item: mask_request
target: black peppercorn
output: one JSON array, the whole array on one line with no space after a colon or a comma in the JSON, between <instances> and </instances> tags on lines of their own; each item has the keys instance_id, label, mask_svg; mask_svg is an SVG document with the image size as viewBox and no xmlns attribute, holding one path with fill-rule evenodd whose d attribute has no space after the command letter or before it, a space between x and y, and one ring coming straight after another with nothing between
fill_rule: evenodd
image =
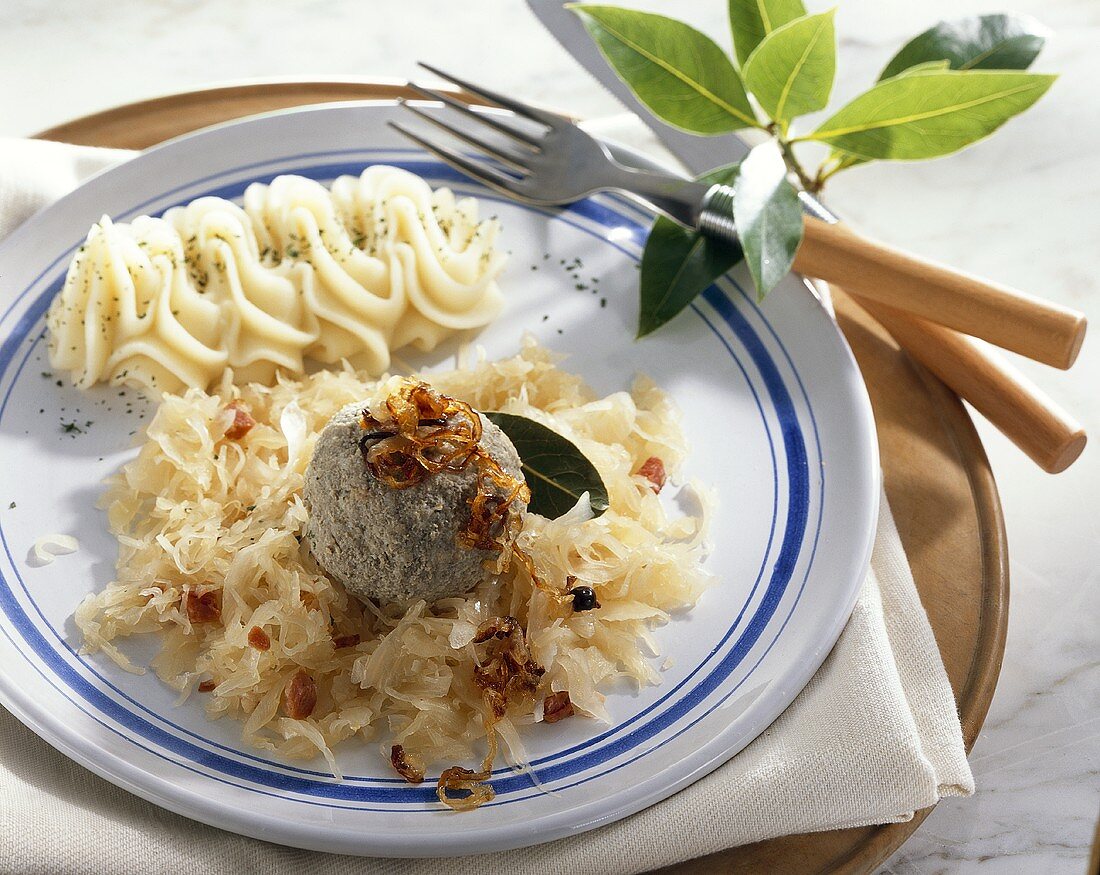
<instances>
[{"instance_id":1,"label":"black peppercorn","mask_svg":"<svg viewBox=\"0 0 1100 875\"><path fill-rule=\"evenodd\" d=\"M599 608L600 606L593 588L586 586L579 586L571 588L567 594L573 597L573 610L577 612L587 611Z\"/></svg>"}]
</instances>

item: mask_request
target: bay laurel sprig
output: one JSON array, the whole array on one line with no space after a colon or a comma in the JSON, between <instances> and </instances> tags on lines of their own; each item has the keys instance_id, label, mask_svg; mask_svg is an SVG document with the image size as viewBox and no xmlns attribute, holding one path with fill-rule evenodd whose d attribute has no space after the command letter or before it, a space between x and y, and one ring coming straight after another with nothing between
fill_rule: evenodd
<instances>
[{"instance_id":1,"label":"bay laurel sprig","mask_svg":"<svg viewBox=\"0 0 1100 875\"><path fill-rule=\"evenodd\" d=\"M703 137L754 129L767 137L740 164L723 167L699 179L733 186L733 211L741 246L720 243L662 217L654 222L642 258L639 336L651 333L688 306L697 295L738 262L744 259L761 300L789 271L803 235L798 189L817 194L836 173L876 160L918 160L948 155L984 138L1035 103L1052 86L1055 76L1026 72L1045 44L1047 30L1027 16L992 14L939 23L910 40L889 61L875 83L810 130L796 131L800 117L827 109L837 69L835 10L809 15L801 0L727 0L733 52L729 57L714 40L684 22L656 14L597 4L572 5L612 67L646 107L664 122ZM825 144L831 151L815 166L808 166L798 152L805 143Z\"/></svg>"}]
</instances>

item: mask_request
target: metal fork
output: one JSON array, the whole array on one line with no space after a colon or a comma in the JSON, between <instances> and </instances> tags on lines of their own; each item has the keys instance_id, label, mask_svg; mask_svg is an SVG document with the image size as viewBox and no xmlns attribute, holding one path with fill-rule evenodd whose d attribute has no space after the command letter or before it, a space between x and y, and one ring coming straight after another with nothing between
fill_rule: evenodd
<instances>
[{"instance_id":1,"label":"metal fork","mask_svg":"<svg viewBox=\"0 0 1100 875\"><path fill-rule=\"evenodd\" d=\"M392 122L393 127L441 160L510 197L538 205L566 204L602 190L616 190L643 201L677 221L721 240L736 241L732 186L708 185L673 175L626 166L615 160L605 145L563 116L543 110L421 64L423 68L484 100L511 111L511 115L472 107L451 95L411 84L418 93L452 108L478 124L459 126L407 103L409 111L488 155L500 164L477 160ZM1083 340L1086 322L1081 313L928 261L863 236L829 216L805 209L804 234L793 265L795 271L839 285L852 292L1057 367L1071 366Z\"/></svg>"},{"instance_id":2,"label":"metal fork","mask_svg":"<svg viewBox=\"0 0 1100 875\"><path fill-rule=\"evenodd\" d=\"M690 179L629 167L617 162L601 141L581 129L571 119L476 85L421 62L420 67L478 97L510 111L526 124L490 108L476 109L449 94L409 82L410 87L427 98L440 102L478 123L460 127L403 100L406 110L498 161L505 169L471 158L454 149L420 135L401 124L390 122L391 127L456 169L515 199L541 206L567 204L601 191L614 190L639 200L684 225L735 242L737 238L732 211L732 187L702 184ZM490 130L500 136L489 137Z\"/></svg>"}]
</instances>

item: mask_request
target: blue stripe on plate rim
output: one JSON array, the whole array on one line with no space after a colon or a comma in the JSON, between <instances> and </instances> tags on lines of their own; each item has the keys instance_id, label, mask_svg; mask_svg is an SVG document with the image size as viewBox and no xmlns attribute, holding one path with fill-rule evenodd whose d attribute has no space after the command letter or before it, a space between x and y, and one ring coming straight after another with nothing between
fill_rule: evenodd
<instances>
[{"instance_id":1,"label":"blue stripe on plate rim","mask_svg":"<svg viewBox=\"0 0 1100 875\"><path fill-rule=\"evenodd\" d=\"M766 387L780 424L790 488L782 548L763 596L742 634L707 676L653 719L595 751L591 746L619 733L658 708L683 688L732 637L759 587L763 569L734 622L708 658L650 707L585 743L530 763L541 784L555 783L626 754L691 713L734 671L766 628L785 593L802 549L809 516L809 468L801 425L782 376L762 340L726 292L715 285L705 291L702 299L747 351ZM38 611L40 617L64 648L107 687L171 728L232 753L281 770L260 769L198 747L150 723L111 698L74 670L43 636L15 598L7 580L0 576L0 608L51 672L96 709L146 740L204 767L199 773L224 782L229 776L276 789L281 799L288 792L335 800L420 804L434 800L434 790L407 786L399 779L353 776L338 785L328 773L295 768L218 745L192 733L147 710L101 676L88 661L80 657ZM201 195L239 197L247 185L269 175L292 172L324 180L346 173L358 173L373 160L349 162L345 156L403 152L395 149L361 149L336 152L307 153L233 168L161 193L119 215L120 222L182 191L248 171L249 177L188 195L181 204ZM816 419L803 383L783 342L749 295L731 277L726 280L769 331L794 376L811 421L820 475L817 522L809 561L798 592L773 639L737 686L676 732L613 768L554 789L564 789L617 770L671 741L737 691L775 643L797 605L816 552L825 482ZM603 240L635 260L638 255L588 227L628 226L637 239L642 239L645 213L614 197L583 201L559 211L534 210L551 215ZM64 279L63 270L29 306L0 347L0 379L5 375L19 347L38 324ZM458 189L471 187L467 179L438 162L423 160L388 161ZM497 805L533 796L517 794L534 786L529 776L504 768L496 770ZM759 397L741 360L713 320L697 304L691 307L726 348L752 390L766 430L775 468L775 445ZM9 305L0 322L48 275L69 259L78 244L72 245L48 267ZM123 738L185 769L199 771L144 745L128 734L107 726ZM0 527L0 539L23 592L34 605ZM86 714L86 710L36 666L48 681ZM327 780L313 781L295 777L286 770ZM479 188L471 192L483 199L498 199ZM778 512L778 495L774 496L772 537ZM1 419L11 391L10 385L0 408ZM396 786L363 787L357 781ZM40 333L18 368L42 338ZM227 781L260 792L259 787ZM585 752L562 763L556 760ZM216 768L225 778L206 771Z\"/></svg>"}]
</instances>

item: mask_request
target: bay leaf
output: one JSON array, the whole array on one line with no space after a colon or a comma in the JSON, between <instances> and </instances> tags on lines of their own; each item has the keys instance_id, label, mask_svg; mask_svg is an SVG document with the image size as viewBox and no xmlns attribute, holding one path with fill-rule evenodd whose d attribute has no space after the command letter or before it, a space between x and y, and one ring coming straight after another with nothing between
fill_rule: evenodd
<instances>
[{"instance_id":1,"label":"bay leaf","mask_svg":"<svg viewBox=\"0 0 1100 875\"><path fill-rule=\"evenodd\" d=\"M923 62L945 60L952 69L1026 70L1040 53L1049 31L1029 15L989 14L941 22L915 37L899 50L882 71L879 80L890 78Z\"/></svg>"},{"instance_id":2,"label":"bay leaf","mask_svg":"<svg viewBox=\"0 0 1100 875\"><path fill-rule=\"evenodd\" d=\"M789 271L803 235L803 222L801 206L796 191L787 178L787 169L776 144L771 141L755 146L742 163L734 188L734 218L743 251L760 301Z\"/></svg>"},{"instance_id":3,"label":"bay leaf","mask_svg":"<svg viewBox=\"0 0 1100 875\"><path fill-rule=\"evenodd\" d=\"M1010 71L930 69L885 79L854 99L821 125L807 138L828 143L841 151L866 159L918 160L949 154L989 135L1012 117L1027 109L1049 89L1056 76Z\"/></svg>"},{"instance_id":4,"label":"bay leaf","mask_svg":"<svg viewBox=\"0 0 1100 875\"><path fill-rule=\"evenodd\" d=\"M728 0L728 11L736 58L742 69L753 51L769 33L795 19L806 15L806 10L801 0Z\"/></svg>"},{"instance_id":5,"label":"bay leaf","mask_svg":"<svg viewBox=\"0 0 1100 875\"><path fill-rule=\"evenodd\" d=\"M647 239L641 263L639 324L637 334L640 338L656 330L682 311L705 289L739 262L744 257L740 245L719 240L683 226L663 216L656 219ZM714 184L733 185L738 175L738 163L711 171L698 177L699 181Z\"/></svg>"},{"instance_id":6,"label":"bay leaf","mask_svg":"<svg viewBox=\"0 0 1100 875\"><path fill-rule=\"evenodd\" d=\"M830 154L829 159L839 163L834 172L839 172L861 164L867 163L871 160L849 154L833 149ZM949 69L949 63L945 60L923 62L896 74L900 76L909 75L926 70L932 70Z\"/></svg>"},{"instance_id":7,"label":"bay leaf","mask_svg":"<svg viewBox=\"0 0 1100 875\"><path fill-rule=\"evenodd\" d=\"M728 57L713 40L683 22L660 15L611 6L572 3L569 8L581 15L587 29L616 73L654 114L675 127L698 134L719 134L759 125L739 74Z\"/></svg>"},{"instance_id":8,"label":"bay leaf","mask_svg":"<svg viewBox=\"0 0 1100 875\"><path fill-rule=\"evenodd\" d=\"M785 125L797 116L823 109L827 104L834 80L836 64L836 39L834 25L835 9L825 13L798 18L772 31L761 41L743 66L743 75L746 87L757 99L770 118Z\"/></svg>"},{"instance_id":9,"label":"bay leaf","mask_svg":"<svg viewBox=\"0 0 1100 875\"><path fill-rule=\"evenodd\" d=\"M584 492L588 492L591 506L594 516L601 516L610 506L607 489L595 467L571 441L544 425L526 417L500 412L485 412L485 416L502 430L515 447L521 459L524 476L531 491L530 511L552 519L559 517L574 507Z\"/></svg>"}]
</instances>

